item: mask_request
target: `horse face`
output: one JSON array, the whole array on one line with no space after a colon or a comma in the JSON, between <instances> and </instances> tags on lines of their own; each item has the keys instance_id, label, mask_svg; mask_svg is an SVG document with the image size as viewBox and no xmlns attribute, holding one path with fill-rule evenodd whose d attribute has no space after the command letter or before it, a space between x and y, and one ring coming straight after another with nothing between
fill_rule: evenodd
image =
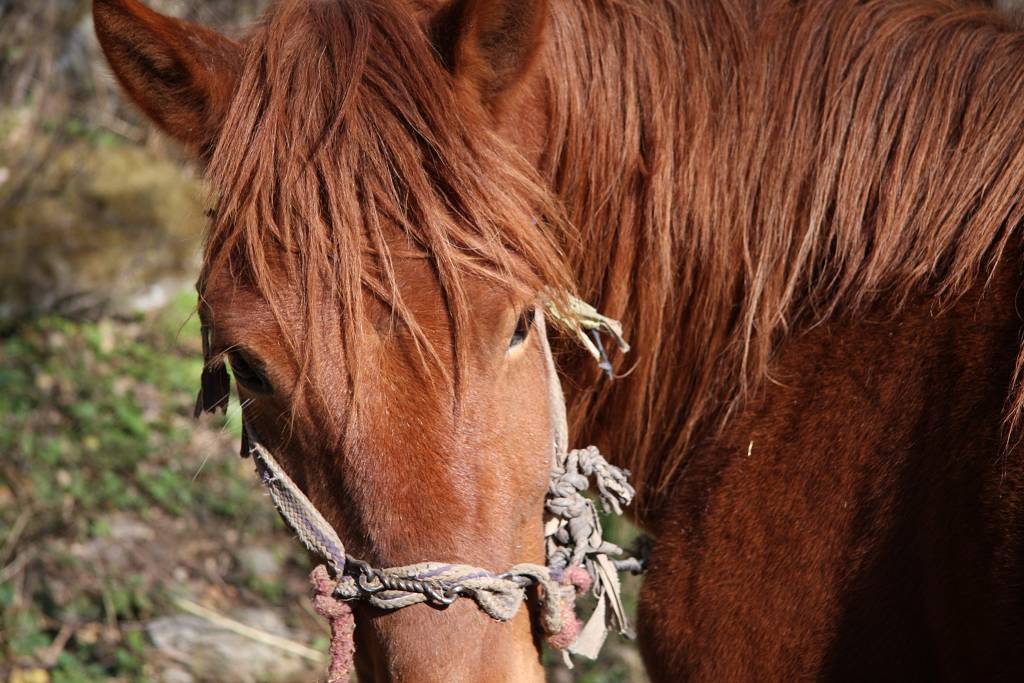
<instances>
[{"instance_id":1,"label":"horse face","mask_svg":"<svg viewBox=\"0 0 1024 683\"><path fill-rule=\"evenodd\" d=\"M350 553L383 568L433 560L465 564L500 572L520 562L543 563L542 510L552 447L546 338L537 296L562 266L542 228L549 213L523 159L492 132L537 51L545 6L544 2L454 2L441 11L412 16L402 4L280 2L245 46L198 26L157 15L133 0L94 0L97 34L120 82L158 125L194 150L207 167L219 204L207 241L199 311L209 333L208 366L226 363L233 369L249 435L271 451L338 532ZM440 612L422 604L385 615L356 603L359 671L375 680L543 680L528 609L521 609L511 624L494 623L466 599Z\"/></svg>"},{"instance_id":2,"label":"horse face","mask_svg":"<svg viewBox=\"0 0 1024 683\"><path fill-rule=\"evenodd\" d=\"M392 320L390 308L373 302L359 347L359 380L354 392L342 334L346 326L336 312L325 311L315 330L305 329L297 298L287 323L332 351L320 353L304 369L282 340L277 321L259 296L224 273L204 286L202 316L211 331L211 358L224 358L231 367L251 435L274 453L344 540L350 553L383 568L427 561L459 562L499 572L521 562L543 563L542 505L549 473L552 444L543 318L533 299L512 300L503 290L479 281L470 287L470 326L459 333L467 340L460 371L451 342L453 331L441 290L426 260L396 261L396 274L427 340L443 360L437 365L424 363L414 335ZM364 671L372 671L376 680L409 677L426 680L492 680L492 676L540 676L527 608L509 625L489 620L467 599L441 612L422 605L385 615L357 607L359 654ZM471 633L487 646L465 646L466 635ZM464 643L452 651L448 643Z\"/></svg>"}]
</instances>

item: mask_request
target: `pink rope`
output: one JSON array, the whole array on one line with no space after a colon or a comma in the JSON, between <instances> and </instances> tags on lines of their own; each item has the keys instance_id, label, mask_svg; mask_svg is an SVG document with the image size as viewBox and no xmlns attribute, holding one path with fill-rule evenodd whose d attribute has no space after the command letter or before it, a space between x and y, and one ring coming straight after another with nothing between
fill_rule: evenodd
<instances>
[{"instance_id":1,"label":"pink rope","mask_svg":"<svg viewBox=\"0 0 1024 683\"><path fill-rule=\"evenodd\" d=\"M584 593L591 588L593 580L589 573L582 566L575 565L565 569L559 582L562 593L559 606L561 629L546 636L547 643L553 648L559 650L565 650L575 643L583 626L582 622L575 613L575 602L576 596Z\"/></svg>"},{"instance_id":2,"label":"pink rope","mask_svg":"<svg viewBox=\"0 0 1024 683\"><path fill-rule=\"evenodd\" d=\"M354 638L355 622L353 613L348 603L335 598L333 594L337 584L330 576L326 566L320 565L313 570L310 577L314 590L313 604L316 612L329 621L331 631L330 660L328 683L344 683L348 681L354 665L354 653L355 647Z\"/></svg>"}]
</instances>

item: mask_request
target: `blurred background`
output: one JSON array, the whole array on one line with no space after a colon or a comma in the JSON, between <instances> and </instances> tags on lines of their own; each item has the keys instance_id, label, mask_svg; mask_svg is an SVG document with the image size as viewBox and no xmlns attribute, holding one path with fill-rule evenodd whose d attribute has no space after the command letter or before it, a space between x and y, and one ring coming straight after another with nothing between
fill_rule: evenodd
<instances>
[{"instance_id":1,"label":"blurred background","mask_svg":"<svg viewBox=\"0 0 1024 683\"><path fill-rule=\"evenodd\" d=\"M328 630L310 609L306 576L311 564L278 519L247 461L238 457L240 430L237 402L225 417L190 418L202 362L194 290L206 205L205 189L195 169L122 98L94 39L88 0L0 0L0 683L80 683L110 681L272 683L322 680ZM265 0L146 0L154 8L238 34L255 18ZM568 672L551 657L551 681L644 681L633 646L611 638L602 660ZM637 586L632 581L628 595L632 606Z\"/></svg>"}]
</instances>

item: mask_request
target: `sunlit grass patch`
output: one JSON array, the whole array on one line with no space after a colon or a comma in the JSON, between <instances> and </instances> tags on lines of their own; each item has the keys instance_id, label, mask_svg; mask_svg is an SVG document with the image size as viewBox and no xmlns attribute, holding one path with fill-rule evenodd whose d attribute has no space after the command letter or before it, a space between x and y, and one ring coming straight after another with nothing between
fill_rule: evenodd
<instances>
[{"instance_id":1,"label":"sunlit grass patch","mask_svg":"<svg viewBox=\"0 0 1024 683\"><path fill-rule=\"evenodd\" d=\"M250 473L251 465L237 458L238 419L206 418L198 425L190 418L202 362L193 292L184 292L163 310L136 319L77 322L55 316L28 321L0 341L0 680L7 680L7 668L45 671L52 681L151 680L145 669L143 623L169 608L168 592L182 587L171 575L177 562L188 577L190 558L181 541L217 534L242 520L246 527L270 537L279 526ZM282 586L259 586L249 594L282 596Z\"/></svg>"}]
</instances>

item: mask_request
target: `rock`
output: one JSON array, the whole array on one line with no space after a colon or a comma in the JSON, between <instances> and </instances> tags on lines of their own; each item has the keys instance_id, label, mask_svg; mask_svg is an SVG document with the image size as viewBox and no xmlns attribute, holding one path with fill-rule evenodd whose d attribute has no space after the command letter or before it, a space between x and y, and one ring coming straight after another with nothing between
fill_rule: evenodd
<instances>
[{"instance_id":1,"label":"rock","mask_svg":"<svg viewBox=\"0 0 1024 683\"><path fill-rule=\"evenodd\" d=\"M14 176L0 190L0 323L44 311L71 315L133 312L158 307L193 281L199 264L200 244L205 226L205 189L195 174L147 149L124 144L105 147L83 142L59 150L31 176L31 183ZM0 163L7 156L0 145Z\"/></svg>"},{"instance_id":2,"label":"rock","mask_svg":"<svg viewBox=\"0 0 1024 683\"><path fill-rule=\"evenodd\" d=\"M49 683L50 679L48 672L43 669L25 669L23 670L16 670L12 672L8 680L9 683Z\"/></svg>"},{"instance_id":3,"label":"rock","mask_svg":"<svg viewBox=\"0 0 1024 683\"><path fill-rule=\"evenodd\" d=\"M169 665L158 670L156 676L157 683L195 683L195 679L189 672L177 665Z\"/></svg>"},{"instance_id":4,"label":"rock","mask_svg":"<svg viewBox=\"0 0 1024 683\"><path fill-rule=\"evenodd\" d=\"M312 663L293 654L246 637L201 618L189 615L179 615L153 620L147 627L147 632L156 650L183 670L199 683L259 683L270 680L283 683L314 680L318 669ZM286 638L293 637L278 614L272 611L249 609L231 614L232 618L251 627ZM178 679L172 683L185 683L185 679Z\"/></svg>"},{"instance_id":5,"label":"rock","mask_svg":"<svg viewBox=\"0 0 1024 683\"><path fill-rule=\"evenodd\" d=\"M246 546L235 553L240 568L246 575L263 580L276 580L281 577L282 565L276 554L268 548L257 546Z\"/></svg>"},{"instance_id":6,"label":"rock","mask_svg":"<svg viewBox=\"0 0 1024 683\"><path fill-rule=\"evenodd\" d=\"M149 526L127 514L115 514L105 518L110 538L116 541L126 543L152 541L157 537L155 531Z\"/></svg>"},{"instance_id":7,"label":"rock","mask_svg":"<svg viewBox=\"0 0 1024 683\"><path fill-rule=\"evenodd\" d=\"M152 541L156 539L156 532L152 528L127 514L116 513L97 521L97 526L106 530L102 535L85 541L72 543L69 548L71 554L83 561L100 566L111 572L130 571L135 564L135 556L141 553L150 555L154 553Z\"/></svg>"}]
</instances>

